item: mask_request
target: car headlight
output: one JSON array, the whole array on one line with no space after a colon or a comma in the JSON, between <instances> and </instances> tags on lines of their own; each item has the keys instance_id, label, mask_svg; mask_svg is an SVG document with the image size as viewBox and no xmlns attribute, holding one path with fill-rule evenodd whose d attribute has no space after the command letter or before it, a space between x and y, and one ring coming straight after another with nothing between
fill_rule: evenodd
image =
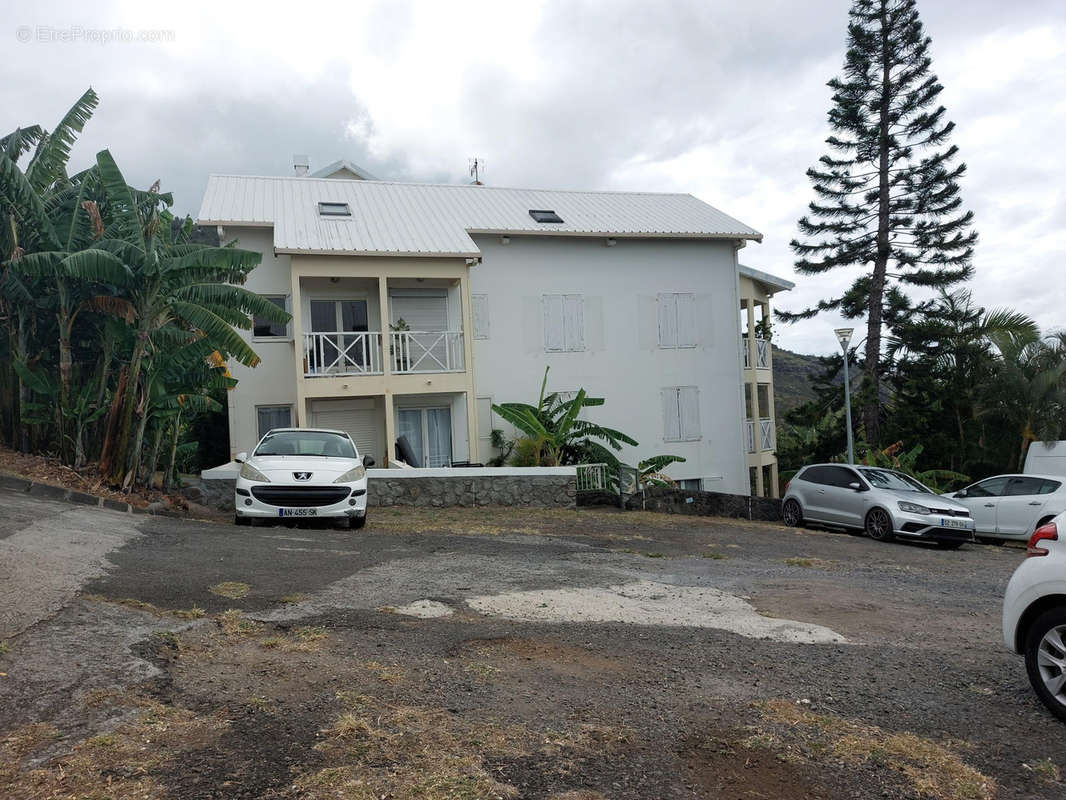
<instances>
[{"instance_id":1,"label":"car headlight","mask_svg":"<svg viewBox=\"0 0 1066 800\"><path fill-rule=\"evenodd\" d=\"M247 480L262 482L270 482L269 478L260 471L246 462L242 466L240 472L240 477Z\"/></svg>"},{"instance_id":2,"label":"car headlight","mask_svg":"<svg viewBox=\"0 0 1066 800\"><path fill-rule=\"evenodd\" d=\"M932 512L929 508L919 504L901 501L898 504L900 510L909 513L928 515Z\"/></svg>"},{"instance_id":3,"label":"car headlight","mask_svg":"<svg viewBox=\"0 0 1066 800\"><path fill-rule=\"evenodd\" d=\"M348 483L358 481L364 478L366 474L366 470L363 465L359 465L354 468L346 472L335 479L334 483Z\"/></svg>"}]
</instances>

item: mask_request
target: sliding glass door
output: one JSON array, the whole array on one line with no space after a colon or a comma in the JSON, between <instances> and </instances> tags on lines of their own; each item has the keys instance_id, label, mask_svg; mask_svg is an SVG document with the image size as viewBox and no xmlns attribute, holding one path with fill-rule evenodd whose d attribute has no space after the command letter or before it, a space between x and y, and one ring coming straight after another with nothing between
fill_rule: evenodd
<instances>
[{"instance_id":1,"label":"sliding glass door","mask_svg":"<svg viewBox=\"0 0 1066 800\"><path fill-rule=\"evenodd\" d=\"M397 409L397 435L405 437L418 467L443 467L450 466L452 459L451 409L446 407L439 408L409 408Z\"/></svg>"}]
</instances>

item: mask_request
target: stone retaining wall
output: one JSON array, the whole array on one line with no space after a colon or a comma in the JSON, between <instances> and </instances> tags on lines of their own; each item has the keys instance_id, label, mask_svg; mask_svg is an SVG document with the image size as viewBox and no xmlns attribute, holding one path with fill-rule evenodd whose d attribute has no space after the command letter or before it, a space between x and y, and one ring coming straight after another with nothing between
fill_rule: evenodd
<instances>
[{"instance_id":1,"label":"stone retaining wall","mask_svg":"<svg viewBox=\"0 0 1066 800\"><path fill-rule=\"evenodd\" d=\"M728 517L767 521L780 521L780 500L704 491L693 491L663 487L648 487L642 495L638 493L628 498L626 506L629 510L644 510L667 513Z\"/></svg>"},{"instance_id":2,"label":"stone retaining wall","mask_svg":"<svg viewBox=\"0 0 1066 800\"><path fill-rule=\"evenodd\" d=\"M486 506L575 507L576 480L573 475L558 475L531 477L506 475L494 476L483 475L448 477L372 477L368 483L368 505L374 506L463 507Z\"/></svg>"}]
</instances>

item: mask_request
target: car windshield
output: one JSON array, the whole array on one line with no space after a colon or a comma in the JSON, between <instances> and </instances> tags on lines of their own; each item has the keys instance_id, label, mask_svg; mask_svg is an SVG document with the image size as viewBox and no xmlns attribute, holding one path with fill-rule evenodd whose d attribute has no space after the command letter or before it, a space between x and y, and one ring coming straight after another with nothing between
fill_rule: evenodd
<instances>
[{"instance_id":1,"label":"car windshield","mask_svg":"<svg viewBox=\"0 0 1066 800\"><path fill-rule=\"evenodd\" d=\"M256 449L254 456L278 456L283 455L332 457L353 459L357 456L353 445L348 437L338 434L319 431L278 431L267 434Z\"/></svg>"},{"instance_id":2,"label":"car windshield","mask_svg":"<svg viewBox=\"0 0 1066 800\"><path fill-rule=\"evenodd\" d=\"M933 492L917 481L901 473L885 469L863 468L859 471L875 488L889 490L914 492L932 494Z\"/></svg>"}]
</instances>

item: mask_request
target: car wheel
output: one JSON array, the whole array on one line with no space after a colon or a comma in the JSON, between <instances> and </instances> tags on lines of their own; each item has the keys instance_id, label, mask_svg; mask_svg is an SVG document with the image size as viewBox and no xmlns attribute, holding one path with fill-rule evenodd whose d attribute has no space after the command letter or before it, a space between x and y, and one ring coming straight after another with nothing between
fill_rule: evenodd
<instances>
[{"instance_id":1,"label":"car wheel","mask_svg":"<svg viewBox=\"0 0 1066 800\"><path fill-rule=\"evenodd\" d=\"M893 540L893 525L891 517L885 510L878 508L874 508L868 514L866 518L865 530L868 536L876 541L889 542Z\"/></svg>"},{"instance_id":2,"label":"car wheel","mask_svg":"<svg viewBox=\"0 0 1066 800\"><path fill-rule=\"evenodd\" d=\"M1025 649L1025 659L1028 676L1036 694L1050 711L1061 720L1066 721L1066 607L1057 607L1044 612L1034 622L1028 632Z\"/></svg>"},{"instance_id":3,"label":"car wheel","mask_svg":"<svg viewBox=\"0 0 1066 800\"><path fill-rule=\"evenodd\" d=\"M240 526L250 526L251 522L250 518L234 515L234 521L235 525Z\"/></svg>"},{"instance_id":4,"label":"car wheel","mask_svg":"<svg viewBox=\"0 0 1066 800\"><path fill-rule=\"evenodd\" d=\"M794 499L790 498L784 502L782 509L782 520L785 525L791 527L801 527L803 523L802 510L798 502Z\"/></svg>"},{"instance_id":5,"label":"car wheel","mask_svg":"<svg viewBox=\"0 0 1066 800\"><path fill-rule=\"evenodd\" d=\"M965 543L960 541L956 542L950 541L940 541L936 542L936 548L943 550L958 550Z\"/></svg>"},{"instance_id":6,"label":"car wheel","mask_svg":"<svg viewBox=\"0 0 1066 800\"><path fill-rule=\"evenodd\" d=\"M366 515L359 517L355 517L351 519L351 529L362 529L366 524L367 519Z\"/></svg>"}]
</instances>

